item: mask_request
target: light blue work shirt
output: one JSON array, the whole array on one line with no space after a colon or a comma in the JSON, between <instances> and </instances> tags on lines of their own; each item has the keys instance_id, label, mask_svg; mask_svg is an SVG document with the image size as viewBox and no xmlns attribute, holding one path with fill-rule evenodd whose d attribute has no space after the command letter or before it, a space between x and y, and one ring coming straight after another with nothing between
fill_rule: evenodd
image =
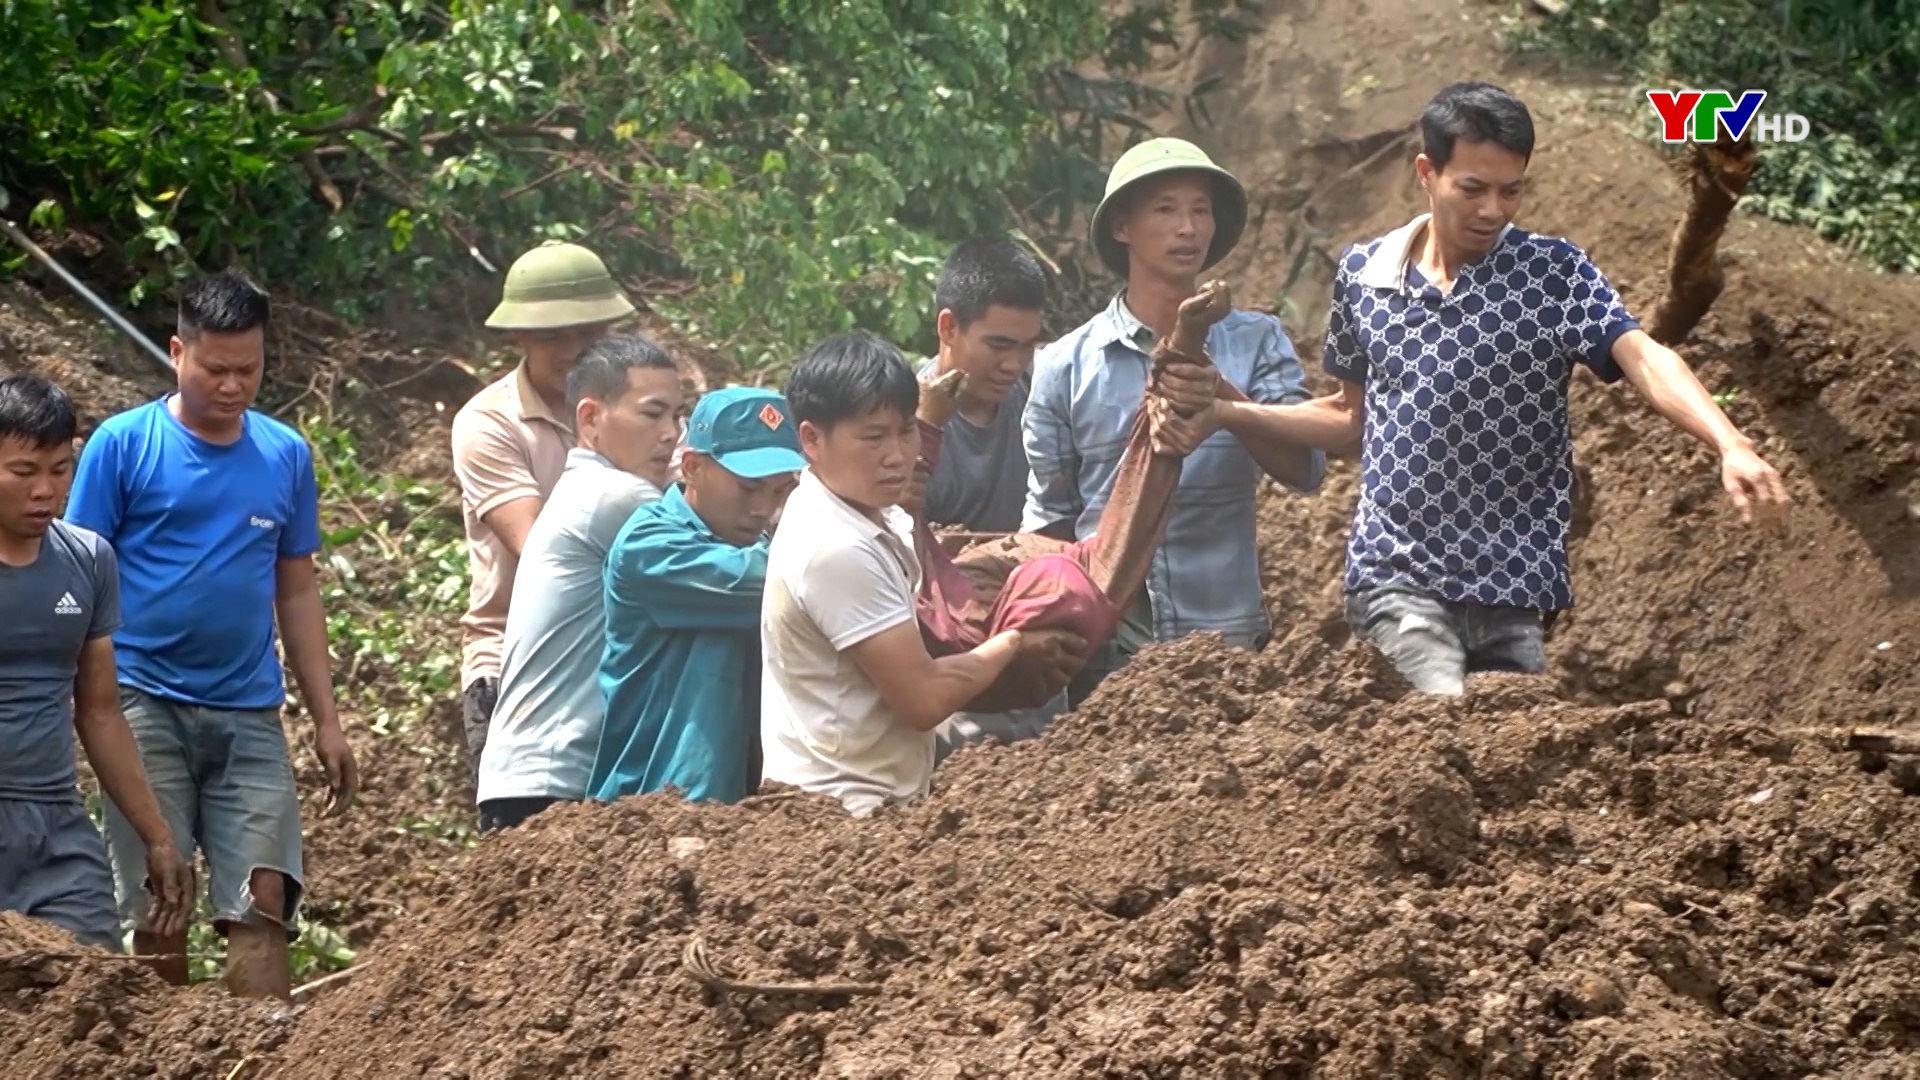
<instances>
[{"instance_id":1,"label":"light blue work shirt","mask_svg":"<svg viewBox=\"0 0 1920 1080\"><path fill-rule=\"evenodd\" d=\"M1039 352L1022 426L1031 476L1021 529L1034 533L1062 521L1072 521L1076 540L1095 533L1147 386L1154 336L1117 296L1105 310ZM1154 640L1168 641L1196 631L1219 631L1231 644L1250 645L1271 632L1263 600L1256 533L1256 499L1263 470L1231 433L1215 432L1185 460L1161 544L1155 554L1147 581ZM1282 404L1308 400L1301 364L1277 317L1235 309L1210 329L1206 347L1215 366L1255 404ZM1324 454L1314 451L1309 483L1295 491L1317 491L1325 471Z\"/></svg>"}]
</instances>

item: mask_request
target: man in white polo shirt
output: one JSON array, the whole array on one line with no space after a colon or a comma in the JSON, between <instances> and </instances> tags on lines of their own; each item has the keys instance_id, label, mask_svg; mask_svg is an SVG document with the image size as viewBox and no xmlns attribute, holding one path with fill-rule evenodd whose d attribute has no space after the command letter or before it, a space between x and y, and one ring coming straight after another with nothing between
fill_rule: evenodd
<instances>
[{"instance_id":1,"label":"man in white polo shirt","mask_svg":"<svg viewBox=\"0 0 1920 1080\"><path fill-rule=\"evenodd\" d=\"M557 801L583 799L604 716L598 671L606 636L603 580L608 551L636 507L660 499L679 432L683 403L678 371L668 355L645 337L619 336L601 339L581 353L566 383L577 440L560 479L527 534L508 609L499 695L481 757L477 796L481 831L512 827Z\"/></svg>"},{"instance_id":2,"label":"man in white polo shirt","mask_svg":"<svg viewBox=\"0 0 1920 1080\"><path fill-rule=\"evenodd\" d=\"M985 690L1018 655L1063 671L1078 667L1086 642L1060 631L1007 631L969 652L936 659L927 651L913 607L921 576L910 517L896 505L907 491L918 454L918 380L896 348L863 331L830 339L813 348L794 369L784 390L809 466L787 504L771 545L763 610L762 746L765 778L837 797L850 812L862 817L887 803L926 795L934 765L934 729Z\"/></svg>"}]
</instances>

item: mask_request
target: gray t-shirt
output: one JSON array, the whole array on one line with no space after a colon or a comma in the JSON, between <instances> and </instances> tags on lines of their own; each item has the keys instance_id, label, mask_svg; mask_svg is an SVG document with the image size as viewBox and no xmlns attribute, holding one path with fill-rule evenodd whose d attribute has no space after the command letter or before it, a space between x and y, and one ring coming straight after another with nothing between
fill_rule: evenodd
<instances>
[{"instance_id":1,"label":"gray t-shirt","mask_svg":"<svg viewBox=\"0 0 1920 1080\"><path fill-rule=\"evenodd\" d=\"M87 641L114 633L121 624L117 563L112 547L95 532L54 519L44 535L35 562L25 566L0 565L0 703L0 798L39 802L78 801L72 706L79 659Z\"/></svg>"},{"instance_id":2,"label":"gray t-shirt","mask_svg":"<svg viewBox=\"0 0 1920 1080\"><path fill-rule=\"evenodd\" d=\"M1012 386L987 426L979 426L958 413L944 425L941 458L927 486L924 504L927 521L937 525L959 525L976 532L1010 533L1019 530L1029 476L1022 438L1021 420L1027 400L1028 384L1024 377ZM928 358L920 367L923 372L938 361Z\"/></svg>"},{"instance_id":3,"label":"gray t-shirt","mask_svg":"<svg viewBox=\"0 0 1920 1080\"><path fill-rule=\"evenodd\" d=\"M659 499L662 494L643 478L621 471L593 450L571 449L564 472L529 531L517 569L509 605L501 679L479 770L477 801L538 797L583 799L605 712L598 671L605 644L605 569L612 544L636 507Z\"/></svg>"}]
</instances>

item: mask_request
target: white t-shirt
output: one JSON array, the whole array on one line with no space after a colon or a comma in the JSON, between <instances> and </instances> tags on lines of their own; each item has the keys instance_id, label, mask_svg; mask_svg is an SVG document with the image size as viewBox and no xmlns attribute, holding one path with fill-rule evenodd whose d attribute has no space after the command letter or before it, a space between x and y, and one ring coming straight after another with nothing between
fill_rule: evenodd
<instances>
[{"instance_id":1,"label":"white t-shirt","mask_svg":"<svg viewBox=\"0 0 1920 1080\"><path fill-rule=\"evenodd\" d=\"M509 798L583 799L602 725L604 708L598 674L605 641L604 573L610 547L636 507L661 498L649 481L620 470L594 451L576 448L569 452L565 470L526 536L509 604L501 679L479 770L477 802Z\"/></svg>"},{"instance_id":2,"label":"white t-shirt","mask_svg":"<svg viewBox=\"0 0 1920 1080\"><path fill-rule=\"evenodd\" d=\"M935 736L902 725L846 650L882 632L915 620L914 597L921 581L910 516L895 507L883 511L884 527L833 494L807 469L789 499L771 544L762 613L762 743L765 778L837 797L855 815L870 813L888 799L909 799L927 794L934 761Z\"/></svg>"}]
</instances>

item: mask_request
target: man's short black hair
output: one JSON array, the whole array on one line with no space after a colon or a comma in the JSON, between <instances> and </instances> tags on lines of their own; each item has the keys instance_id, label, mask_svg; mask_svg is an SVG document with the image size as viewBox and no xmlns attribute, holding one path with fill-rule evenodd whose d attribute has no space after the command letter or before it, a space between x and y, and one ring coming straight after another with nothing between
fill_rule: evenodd
<instances>
[{"instance_id":1,"label":"man's short black hair","mask_svg":"<svg viewBox=\"0 0 1920 1080\"><path fill-rule=\"evenodd\" d=\"M1043 310L1046 299L1046 279L1037 258L1014 241L1006 238L981 237L964 241L947 257L936 287L936 310L952 310L959 326L964 329L996 305L1027 311Z\"/></svg>"},{"instance_id":2,"label":"man's short black hair","mask_svg":"<svg viewBox=\"0 0 1920 1080\"><path fill-rule=\"evenodd\" d=\"M1451 160L1457 142L1464 140L1470 143L1491 142L1530 160L1535 141L1534 126L1528 109L1518 98L1498 86L1483 82L1457 82L1442 89L1426 106L1420 118L1423 151L1436 170L1442 170Z\"/></svg>"},{"instance_id":3,"label":"man's short black hair","mask_svg":"<svg viewBox=\"0 0 1920 1080\"><path fill-rule=\"evenodd\" d=\"M70 445L77 433L78 423L71 398L60 386L38 375L17 374L0 378L0 442L11 440L23 441L36 450L44 450L63 444Z\"/></svg>"},{"instance_id":4,"label":"man's short black hair","mask_svg":"<svg viewBox=\"0 0 1920 1080\"><path fill-rule=\"evenodd\" d=\"M241 272L230 269L192 280L182 294L178 307L176 333L183 341L195 339L201 332L238 333L266 326L270 315L270 302L267 293Z\"/></svg>"},{"instance_id":5,"label":"man's short black hair","mask_svg":"<svg viewBox=\"0 0 1920 1080\"><path fill-rule=\"evenodd\" d=\"M678 372L671 357L653 341L641 335L629 334L602 338L582 351L567 378L567 398L569 410L576 409L581 400L590 397L603 402L616 400L628 389L630 370L652 368Z\"/></svg>"},{"instance_id":6,"label":"man's short black hair","mask_svg":"<svg viewBox=\"0 0 1920 1080\"><path fill-rule=\"evenodd\" d=\"M861 418L886 409L898 411L905 420L917 414L919 383L898 348L868 331L854 331L824 340L810 349L789 374L784 393L796 423L809 422L824 431L845 420Z\"/></svg>"}]
</instances>

